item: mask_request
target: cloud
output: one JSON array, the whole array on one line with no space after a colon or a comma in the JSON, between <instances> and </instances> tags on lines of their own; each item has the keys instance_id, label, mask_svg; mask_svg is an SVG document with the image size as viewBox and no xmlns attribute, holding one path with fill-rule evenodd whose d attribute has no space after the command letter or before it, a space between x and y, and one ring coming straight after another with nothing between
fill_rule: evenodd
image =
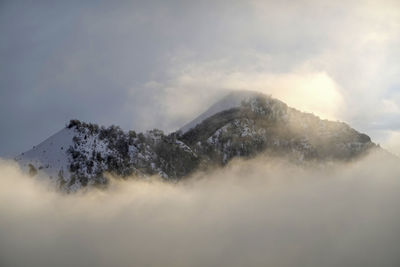
<instances>
[{"instance_id":1,"label":"cloud","mask_svg":"<svg viewBox=\"0 0 400 267\"><path fill-rule=\"evenodd\" d=\"M245 161L235 161L223 169L197 174L193 177L178 184L164 183L155 177L149 180L115 180L106 191L91 191L68 195L55 192L43 181L39 181L23 175L15 165L2 161L0 169L0 177L2 184L0 191L0 262L2 266L147 266L300 266L397 266L400 261L398 250L400 217L398 209L400 183L398 179L400 172L398 164L384 160L378 155L372 155L364 160L347 164L332 164L300 167L281 159L261 158Z\"/></svg>"},{"instance_id":2,"label":"cloud","mask_svg":"<svg viewBox=\"0 0 400 267\"><path fill-rule=\"evenodd\" d=\"M172 80L166 85L166 89L161 96L161 99L165 100L165 110L169 117L176 119L182 117L193 117L204 111L207 107L207 103L211 103L230 90L251 90L260 92L271 95L275 98L282 100L290 106L305 112L314 113L325 119L337 120L346 118L343 113L344 101L339 87L326 72L306 69L305 67L300 68L289 73L274 73L252 70L234 70L225 62L206 62L208 63L185 66L175 72L176 78Z\"/></svg>"},{"instance_id":3,"label":"cloud","mask_svg":"<svg viewBox=\"0 0 400 267\"><path fill-rule=\"evenodd\" d=\"M392 130L387 130L389 131L384 131L385 135L381 140L377 140L380 142L381 142L381 146L386 149L398 156L400 156L400 131Z\"/></svg>"}]
</instances>

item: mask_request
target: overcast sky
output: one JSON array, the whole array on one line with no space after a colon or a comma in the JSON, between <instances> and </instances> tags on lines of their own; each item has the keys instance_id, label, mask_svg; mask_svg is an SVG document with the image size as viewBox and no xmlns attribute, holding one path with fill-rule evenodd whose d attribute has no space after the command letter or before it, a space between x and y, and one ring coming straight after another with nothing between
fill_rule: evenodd
<instances>
[{"instance_id":1,"label":"overcast sky","mask_svg":"<svg viewBox=\"0 0 400 267\"><path fill-rule=\"evenodd\" d=\"M400 1L255 1L169 1L2 1L0 3L0 156L12 156L27 150L61 129L72 118L107 125L116 124L123 128L141 131L157 127L165 131L175 130L205 109L228 90L244 89L265 92L295 107L330 119L341 120L368 134L377 142L394 153L400 152Z\"/></svg>"}]
</instances>

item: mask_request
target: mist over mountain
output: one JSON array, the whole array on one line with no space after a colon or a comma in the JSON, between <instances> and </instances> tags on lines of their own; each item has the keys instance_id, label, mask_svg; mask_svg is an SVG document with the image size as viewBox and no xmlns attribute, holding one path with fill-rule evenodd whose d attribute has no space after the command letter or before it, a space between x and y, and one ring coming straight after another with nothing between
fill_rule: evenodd
<instances>
[{"instance_id":1,"label":"mist over mountain","mask_svg":"<svg viewBox=\"0 0 400 267\"><path fill-rule=\"evenodd\" d=\"M270 96L250 91L237 91L228 95L214 104L202 114L175 132L168 134L156 129L141 134L134 131L125 132L117 126L105 127L72 119L66 127L32 149L16 157L16 161L32 176L36 175L49 177L57 187L64 191L71 192L87 186L106 186L109 181L106 174L111 174L120 177L148 177L156 174L166 180L173 181L184 179L196 171L222 167L235 158L247 159L262 155L285 157L298 164L304 164L308 162L328 162L332 161L347 162L366 155L372 150L382 150L365 134L358 132L345 123L323 120L312 114L301 112Z\"/></svg>"},{"instance_id":2,"label":"mist over mountain","mask_svg":"<svg viewBox=\"0 0 400 267\"><path fill-rule=\"evenodd\" d=\"M228 0L32 1L0 0L0 267L400 267L400 0L331 1L311 0L282 1L264 0Z\"/></svg>"},{"instance_id":3,"label":"mist over mountain","mask_svg":"<svg viewBox=\"0 0 400 267\"><path fill-rule=\"evenodd\" d=\"M0 266L230 266L358 266L399 266L400 214L398 209L400 182L399 160L371 141L368 135L359 132L342 122L323 120L313 114L301 112L270 96L252 92L233 92L212 105L196 118L177 131L168 134L156 129L144 133L126 132L115 126L105 127L73 119L60 131L32 149L16 157L16 161L11 162L0 160L0 215Z\"/></svg>"},{"instance_id":4,"label":"mist over mountain","mask_svg":"<svg viewBox=\"0 0 400 267\"><path fill-rule=\"evenodd\" d=\"M398 207L400 199L400 171L398 160L390 159L381 153L370 153L365 157L352 161L298 163L288 159L260 155L249 160L237 157L221 168L197 172L178 183L166 182L156 175L145 179L110 179L106 190L88 187L73 194L56 192L48 179L33 179L21 171L15 162L0 161L0 178L2 182L0 189L0 266L24 267L29 266L66 266L116 266L120 267L141 266L280 266L285 267L302 266L351 267L400 266L400 213Z\"/></svg>"}]
</instances>

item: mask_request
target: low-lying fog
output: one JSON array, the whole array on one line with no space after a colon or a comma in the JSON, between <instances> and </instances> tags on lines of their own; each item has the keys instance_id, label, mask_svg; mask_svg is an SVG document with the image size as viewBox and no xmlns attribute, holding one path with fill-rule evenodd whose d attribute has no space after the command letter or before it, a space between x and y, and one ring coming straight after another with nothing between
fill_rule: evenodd
<instances>
[{"instance_id":1,"label":"low-lying fog","mask_svg":"<svg viewBox=\"0 0 400 267\"><path fill-rule=\"evenodd\" d=\"M147 181L132 179L127 181L115 180L106 191L95 190L68 195L55 192L47 183L23 174L13 162L0 161L0 266L106 266L324 266L400 266L400 165L383 159L376 154L362 160L349 164L332 164L302 167L280 160L263 157L246 161L235 161L225 168L207 173L199 173L184 182L174 184L162 182L154 177Z\"/></svg>"}]
</instances>

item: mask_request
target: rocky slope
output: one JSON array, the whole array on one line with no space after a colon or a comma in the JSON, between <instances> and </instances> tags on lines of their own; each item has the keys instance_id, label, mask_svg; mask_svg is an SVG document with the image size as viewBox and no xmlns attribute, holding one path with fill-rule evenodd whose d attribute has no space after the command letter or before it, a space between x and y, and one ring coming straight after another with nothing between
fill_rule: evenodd
<instances>
[{"instance_id":1,"label":"rocky slope","mask_svg":"<svg viewBox=\"0 0 400 267\"><path fill-rule=\"evenodd\" d=\"M285 103L262 94L250 92L237 92L229 95L211 107L204 113L178 131L167 135L156 129L145 133L125 132L116 126L106 128L73 120L62 130L34 148L16 157L21 166L32 175L49 176L62 191L75 191L87 185L98 186L107 184L106 172L122 177L135 176L144 177L156 174L168 180L178 180L201 168L212 166L222 166L235 157L251 157L261 153L288 156L298 161L323 161L332 160L347 161L363 155L369 150L377 147L367 135L357 132L345 123L322 120L312 114L304 113L289 107Z\"/></svg>"}]
</instances>

